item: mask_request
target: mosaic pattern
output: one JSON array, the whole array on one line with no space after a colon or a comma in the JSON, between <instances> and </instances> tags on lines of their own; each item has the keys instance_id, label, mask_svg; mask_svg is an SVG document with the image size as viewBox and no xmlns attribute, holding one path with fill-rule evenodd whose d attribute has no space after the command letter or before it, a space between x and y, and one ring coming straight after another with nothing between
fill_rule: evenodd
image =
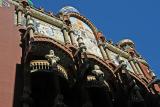
<instances>
[{"instance_id":1,"label":"mosaic pattern","mask_svg":"<svg viewBox=\"0 0 160 107\"><path fill-rule=\"evenodd\" d=\"M65 6L67 7L63 7L60 11L60 13L64 13L65 14L73 12L78 13L79 13L79 11L73 7L69 6Z\"/></svg>"},{"instance_id":2,"label":"mosaic pattern","mask_svg":"<svg viewBox=\"0 0 160 107\"><path fill-rule=\"evenodd\" d=\"M64 39L63 34L61 31L61 29L49 24L34 18L33 21L34 19L34 24L35 32L40 33L46 36L53 38L58 41L64 43Z\"/></svg>"},{"instance_id":3,"label":"mosaic pattern","mask_svg":"<svg viewBox=\"0 0 160 107\"><path fill-rule=\"evenodd\" d=\"M91 30L89 26L82 21L74 17L70 17L70 19L72 26L74 30L74 34L75 34L74 36L77 41L78 36L81 36L82 37L85 44L87 48L87 50L88 52L93 54L99 57L102 57L100 50L98 47L97 42L94 35L92 30Z\"/></svg>"},{"instance_id":4,"label":"mosaic pattern","mask_svg":"<svg viewBox=\"0 0 160 107\"><path fill-rule=\"evenodd\" d=\"M111 59L112 59L114 64L118 66L119 65L119 61L118 54L115 53L111 51L109 51L109 53L111 57ZM126 58L122 57L119 58L124 61L127 66L127 68L126 69L132 72L133 72L133 70L130 64Z\"/></svg>"},{"instance_id":5,"label":"mosaic pattern","mask_svg":"<svg viewBox=\"0 0 160 107\"><path fill-rule=\"evenodd\" d=\"M0 6L3 7L10 7L10 4L8 0L0 0Z\"/></svg>"}]
</instances>

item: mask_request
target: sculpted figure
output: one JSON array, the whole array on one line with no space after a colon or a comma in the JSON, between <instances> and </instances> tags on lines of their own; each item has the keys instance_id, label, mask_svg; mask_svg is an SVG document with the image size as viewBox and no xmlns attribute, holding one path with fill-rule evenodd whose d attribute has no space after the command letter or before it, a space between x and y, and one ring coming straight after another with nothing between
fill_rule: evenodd
<instances>
[{"instance_id":1,"label":"sculpted figure","mask_svg":"<svg viewBox=\"0 0 160 107\"><path fill-rule=\"evenodd\" d=\"M52 66L57 63L60 59L59 57L55 56L54 52L55 51L51 50L48 52L50 53L45 56L48 60Z\"/></svg>"},{"instance_id":2,"label":"sculpted figure","mask_svg":"<svg viewBox=\"0 0 160 107\"><path fill-rule=\"evenodd\" d=\"M98 80L101 79L105 78L104 77L104 74L100 69L98 65L94 65L94 70L91 71L96 77Z\"/></svg>"}]
</instances>

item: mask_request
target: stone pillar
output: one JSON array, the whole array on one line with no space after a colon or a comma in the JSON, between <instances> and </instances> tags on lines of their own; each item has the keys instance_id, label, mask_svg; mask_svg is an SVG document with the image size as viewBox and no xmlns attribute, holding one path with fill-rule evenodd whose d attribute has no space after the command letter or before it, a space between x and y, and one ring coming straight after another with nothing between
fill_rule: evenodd
<instances>
[{"instance_id":1,"label":"stone pillar","mask_svg":"<svg viewBox=\"0 0 160 107\"><path fill-rule=\"evenodd\" d=\"M111 60L110 54L108 49L106 45L108 44L105 44L104 47L105 52L107 56L107 59L110 60Z\"/></svg>"},{"instance_id":2,"label":"stone pillar","mask_svg":"<svg viewBox=\"0 0 160 107\"><path fill-rule=\"evenodd\" d=\"M136 66L135 66L133 58L131 58L130 57L129 62L131 65L131 66L136 74L140 74L139 73L137 70Z\"/></svg>"},{"instance_id":3,"label":"stone pillar","mask_svg":"<svg viewBox=\"0 0 160 107\"><path fill-rule=\"evenodd\" d=\"M100 50L104 60L107 60L108 59L106 54L102 45L103 45L101 41L99 39L98 44L98 46Z\"/></svg>"},{"instance_id":4,"label":"stone pillar","mask_svg":"<svg viewBox=\"0 0 160 107\"><path fill-rule=\"evenodd\" d=\"M74 32L75 31L71 30L70 29L69 34L71 41L72 45L76 46L76 44L77 46L76 41L74 37Z\"/></svg>"},{"instance_id":5,"label":"stone pillar","mask_svg":"<svg viewBox=\"0 0 160 107\"><path fill-rule=\"evenodd\" d=\"M20 22L22 22L22 18L23 8L22 7L18 7L17 10L17 17L18 15L17 20L17 24L19 25L23 24Z\"/></svg>"},{"instance_id":6,"label":"stone pillar","mask_svg":"<svg viewBox=\"0 0 160 107\"><path fill-rule=\"evenodd\" d=\"M70 44L70 41L69 36L67 31L68 29L66 25L64 25L62 29L63 35L64 35L64 39L66 44Z\"/></svg>"}]
</instances>

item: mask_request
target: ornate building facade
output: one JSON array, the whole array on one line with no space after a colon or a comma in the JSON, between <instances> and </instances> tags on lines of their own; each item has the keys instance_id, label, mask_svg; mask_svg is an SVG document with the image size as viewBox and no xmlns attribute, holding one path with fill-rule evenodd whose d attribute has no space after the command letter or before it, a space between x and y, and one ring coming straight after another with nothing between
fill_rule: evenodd
<instances>
[{"instance_id":1,"label":"ornate building facade","mask_svg":"<svg viewBox=\"0 0 160 107\"><path fill-rule=\"evenodd\" d=\"M1 48L0 57L1 61L0 66L0 107L122 107L133 107L137 106L148 107L160 107L160 83L146 61L141 56L136 50L134 42L129 39L125 39L115 44L111 41L107 40L103 34L84 16L81 15L75 8L68 6L61 9L57 15L51 12L47 12L42 8L36 8L32 6L25 0L0 0L0 32L1 36L0 43L0 50Z\"/></svg>"}]
</instances>

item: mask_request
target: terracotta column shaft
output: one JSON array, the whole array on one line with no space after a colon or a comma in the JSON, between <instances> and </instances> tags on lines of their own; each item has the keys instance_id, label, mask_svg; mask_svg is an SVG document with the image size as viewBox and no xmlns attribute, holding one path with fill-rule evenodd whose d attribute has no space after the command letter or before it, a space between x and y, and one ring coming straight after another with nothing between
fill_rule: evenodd
<instances>
[{"instance_id":1,"label":"terracotta column shaft","mask_svg":"<svg viewBox=\"0 0 160 107\"><path fill-rule=\"evenodd\" d=\"M140 72L138 73L143 75L142 71L137 62L135 60L135 67L136 67L138 72Z\"/></svg>"},{"instance_id":2,"label":"terracotta column shaft","mask_svg":"<svg viewBox=\"0 0 160 107\"><path fill-rule=\"evenodd\" d=\"M139 74L136 67L135 66L133 60L128 61L130 62L131 66L136 74Z\"/></svg>"}]
</instances>

